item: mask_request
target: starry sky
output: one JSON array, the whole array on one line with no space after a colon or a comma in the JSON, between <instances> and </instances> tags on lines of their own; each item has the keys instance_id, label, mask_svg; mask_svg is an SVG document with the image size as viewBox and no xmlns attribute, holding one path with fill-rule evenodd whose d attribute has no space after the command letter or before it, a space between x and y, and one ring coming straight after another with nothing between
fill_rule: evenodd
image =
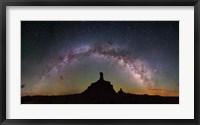
<instances>
[{"instance_id":1,"label":"starry sky","mask_svg":"<svg viewBox=\"0 0 200 125\"><path fill-rule=\"evenodd\" d=\"M80 93L86 89L91 83L96 82L99 78L99 72L104 72L104 79L111 82L111 83L117 93L121 87L125 93L143 94L167 96L179 96L179 21L21 21L21 95L62 95Z\"/></svg>"}]
</instances>

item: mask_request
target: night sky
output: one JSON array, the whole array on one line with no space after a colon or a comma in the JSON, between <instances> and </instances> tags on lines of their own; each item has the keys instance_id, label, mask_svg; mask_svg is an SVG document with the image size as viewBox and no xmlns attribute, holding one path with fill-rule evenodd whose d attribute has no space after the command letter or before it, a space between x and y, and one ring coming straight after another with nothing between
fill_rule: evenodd
<instances>
[{"instance_id":1,"label":"night sky","mask_svg":"<svg viewBox=\"0 0 200 125\"><path fill-rule=\"evenodd\" d=\"M143 94L169 96L179 96L179 21L21 21L21 95L62 95L80 93L86 89L91 83L96 82L99 78L99 72L104 72L104 79L111 82L111 83L117 93L121 87L125 93Z\"/></svg>"}]
</instances>

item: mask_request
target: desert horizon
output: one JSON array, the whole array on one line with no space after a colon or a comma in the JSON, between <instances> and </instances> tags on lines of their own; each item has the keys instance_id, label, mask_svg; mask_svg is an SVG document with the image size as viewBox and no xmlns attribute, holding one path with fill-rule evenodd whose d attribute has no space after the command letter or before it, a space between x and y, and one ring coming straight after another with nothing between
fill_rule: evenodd
<instances>
[{"instance_id":1,"label":"desert horizon","mask_svg":"<svg viewBox=\"0 0 200 125\"><path fill-rule=\"evenodd\" d=\"M179 104L179 94L179 21L21 21L21 96L23 104L29 103L38 104L52 104L57 103L68 104L72 103L95 104L136 104L140 103L161 104ZM59 96L66 96L62 98Z\"/></svg>"}]
</instances>

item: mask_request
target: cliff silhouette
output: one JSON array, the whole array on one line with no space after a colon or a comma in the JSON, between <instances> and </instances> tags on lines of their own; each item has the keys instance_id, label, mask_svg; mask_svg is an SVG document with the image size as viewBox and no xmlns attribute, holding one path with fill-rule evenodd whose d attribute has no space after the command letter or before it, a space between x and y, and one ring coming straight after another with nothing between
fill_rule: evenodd
<instances>
[{"instance_id":1,"label":"cliff silhouette","mask_svg":"<svg viewBox=\"0 0 200 125\"><path fill-rule=\"evenodd\" d=\"M138 95L134 94L126 93L122 90L122 88L117 92L113 89L113 85L108 81L105 81L102 72L100 72L100 76L99 80L91 84L86 90L79 94L66 95L58 96L26 96L22 97L21 102L23 104L178 104L179 102L179 97L170 97L156 96L146 95L148 94L142 95Z\"/></svg>"}]
</instances>

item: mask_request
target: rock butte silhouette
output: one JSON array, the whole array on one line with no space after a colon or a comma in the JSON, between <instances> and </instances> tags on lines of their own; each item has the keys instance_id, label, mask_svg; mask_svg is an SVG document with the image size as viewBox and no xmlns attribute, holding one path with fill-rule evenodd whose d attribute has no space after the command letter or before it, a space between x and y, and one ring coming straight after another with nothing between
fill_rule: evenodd
<instances>
[{"instance_id":1,"label":"rock butte silhouette","mask_svg":"<svg viewBox=\"0 0 200 125\"><path fill-rule=\"evenodd\" d=\"M118 94L125 94L122 89L121 87L120 90L119 89Z\"/></svg>"},{"instance_id":2,"label":"rock butte silhouette","mask_svg":"<svg viewBox=\"0 0 200 125\"><path fill-rule=\"evenodd\" d=\"M101 71L99 80L91 84L86 90L79 94L66 95L54 96L23 96L21 100L22 105L23 104L178 104L179 102L179 97L165 97L154 95L156 96L146 95L148 94L141 95L126 93L122 90L122 87L118 92L118 93L113 89L113 85L108 81L105 81L103 77L103 73Z\"/></svg>"},{"instance_id":3,"label":"rock butte silhouette","mask_svg":"<svg viewBox=\"0 0 200 125\"><path fill-rule=\"evenodd\" d=\"M103 97L112 96L116 94L115 89L114 91L113 86L109 81L105 81L103 77L103 73L101 71L100 73L100 77L98 81L91 84L83 93L84 94L90 96Z\"/></svg>"}]
</instances>

